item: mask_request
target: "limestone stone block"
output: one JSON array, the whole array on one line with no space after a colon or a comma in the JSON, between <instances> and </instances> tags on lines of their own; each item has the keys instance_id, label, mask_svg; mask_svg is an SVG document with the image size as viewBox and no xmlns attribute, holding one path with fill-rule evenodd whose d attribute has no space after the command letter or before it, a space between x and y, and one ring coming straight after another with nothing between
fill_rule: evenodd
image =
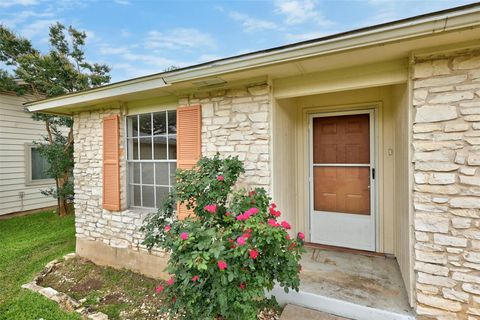
<instances>
[{"instance_id":1,"label":"limestone stone block","mask_svg":"<svg viewBox=\"0 0 480 320\"><path fill-rule=\"evenodd\" d=\"M443 105L426 105L421 107L417 108L415 118L415 123L427 123L436 122L455 119L458 117L457 111L455 106Z\"/></svg>"},{"instance_id":2,"label":"limestone stone block","mask_svg":"<svg viewBox=\"0 0 480 320\"><path fill-rule=\"evenodd\" d=\"M463 302L468 302L469 298L469 294L464 292L452 289L447 288L443 288L442 293L443 293L443 297L447 299L452 300Z\"/></svg>"},{"instance_id":3,"label":"limestone stone block","mask_svg":"<svg viewBox=\"0 0 480 320\"><path fill-rule=\"evenodd\" d=\"M452 198L449 203L452 207L457 208L480 208L480 197L455 197L457 198Z\"/></svg>"},{"instance_id":4,"label":"limestone stone block","mask_svg":"<svg viewBox=\"0 0 480 320\"><path fill-rule=\"evenodd\" d=\"M447 267L438 265L437 264L427 263L417 261L414 268L415 270L427 273L433 275L446 276L449 274L449 270Z\"/></svg>"},{"instance_id":5,"label":"limestone stone block","mask_svg":"<svg viewBox=\"0 0 480 320\"><path fill-rule=\"evenodd\" d=\"M421 303L425 304L429 306L445 310L453 312L457 312L461 310L462 306L458 301L454 301L438 297L437 296L427 295L420 293L418 294L417 295L417 300Z\"/></svg>"},{"instance_id":6,"label":"limestone stone block","mask_svg":"<svg viewBox=\"0 0 480 320\"><path fill-rule=\"evenodd\" d=\"M417 275L417 280L418 282L423 284L439 286L443 287L450 288L454 287L457 283L455 280L449 277L431 275L423 272L418 272Z\"/></svg>"},{"instance_id":7,"label":"limestone stone block","mask_svg":"<svg viewBox=\"0 0 480 320\"><path fill-rule=\"evenodd\" d=\"M433 104L446 104L454 102L456 102L464 100L470 100L474 98L474 96L473 92L467 91L461 91L459 92L451 92L439 94L435 95L435 96L428 100L428 103Z\"/></svg>"},{"instance_id":8,"label":"limestone stone block","mask_svg":"<svg viewBox=\"0 0 480 320\"><path fill-rule=\"evenodd\" d=\"M441 245L457 247L466 247L467 245L467 239L460 237L448 236L443 234L439 234L435 233L433 239L434 239L434 243Z\"/></svg>"},{"instance_id":9,"label":"limestone stone block","mask_svg":"<svg viewBox=\"0 0 480 320\"><path fill-rule=\"evenodd\" d=\"M452 66L454 70L460 69L461 70L476 69L480 68L480 56L469 56L471 57L465 56L460 56L460 57L453 59L453 61Z\"/></svg>"},{"instance_id":10,"label":"limestone stone block","mask_svg":"<svg viewBox=\"0 0 480 320\"><path fill-rule=\"evenodd\" d=\"M419 80L414 82L414 88L422 88L429 87L442 86L459 84L467 79L467 75L463 74L459 74L461 75L448 76L438 77L434 77L423 80Z\"/></svg>"},{"instance_id":11,"label":"limestone stone block","mask_svg":"<svg viewBox=\"0 0 480 320\"><path fill-rule=\"evenodd\" d=\"M432 232L447 233L449 229L449 219L446 217L429 214L420 213L416 213L414 221L415 230L420 231Z\"/></svg>"},{"instance_id":12,"label":"limestone stone block","mask_svg":"<svg viewBox=\"0 0 480 320\"><path fill-rule=\"evenodd\" d=\"M447 132L461 132L466 131L470 128L470 124L468 123L447 123L444 128L444 131Z\"/></svg>"}]
</instances>

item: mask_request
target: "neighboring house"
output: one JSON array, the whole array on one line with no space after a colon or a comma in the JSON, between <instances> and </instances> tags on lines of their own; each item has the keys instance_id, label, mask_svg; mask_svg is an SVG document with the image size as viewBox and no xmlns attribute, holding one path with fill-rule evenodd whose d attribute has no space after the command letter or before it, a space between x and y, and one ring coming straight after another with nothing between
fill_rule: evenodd
<instances>
[{"instance_id":1,"label":"neighboring house","mask_svg":"<svg viewBox=\"0 0 480 320\"><path fill-rule=\"evenodd\" d=\"M56 206L58 202L51 197L41 194L41 190L56 186L54 180L48 177L45 172L48 167L46 160L40 155L33 142L42 140L46 132L44 123L32 120L32 114L25 110L23 104L32 100L32 97L20 97L13 93L0 92L0 215L33 210Z\"/></svg>"},{"instance_id":2,"label":"neighboring house","mask_svg":"<svg viewBox=\"0 0 480 320\"><path fill-rule=\"evenodd\" d=\"M172 185L174 168L189 168L201 157L217 154L239 156L246 168L241 184L267 188L295 232L305 232L307 242L357 249L391 255L397 259L409 299L418 316L447 319L477 319L480 315L480 107L480 4L474 4L294 44L233 57L113 84L78 93L31 103L29 110L73 115L75 142L75 204L78 253L99 263L130 268L151 275L161 275L166 257L164 253L147 251L141 243L143 239L139 229L146 214L159 205Z\"/></svg>"}]
</instances>

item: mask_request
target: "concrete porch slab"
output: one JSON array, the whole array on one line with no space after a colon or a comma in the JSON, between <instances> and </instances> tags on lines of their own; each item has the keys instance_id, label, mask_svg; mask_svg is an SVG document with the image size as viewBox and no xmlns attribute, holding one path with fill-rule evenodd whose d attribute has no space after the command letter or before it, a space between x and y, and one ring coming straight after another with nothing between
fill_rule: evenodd
<instances>
[{"instance_id":1,"label":"concrete porch slab","mask_svg":"<svg viewBox=\"0 0 480 320\"><path fill-rule=\"evenodd\" d=\"M374 320L397 319L401 320L414 319L414 315L408 303L406 292L396 260L392 258L360 255L348 253L329 251L318 249L308 249L301 262L302 266L300 291L285 294L282 288L275 287L273 293L281 304L293 304L339 316L359 320Z\"/></svg>"},{"instance_id":2,"label":"concrete porch slab","mask_svg":"<svg viewBox=\"0 0 480 320\"><path fill-rule=\"evenodd\" d=\"M348 320L350 319L329 314L323 312L305 308L295 305L288 304L284 309L280 317L280 320Z\"/></svg>"}]
</instances>

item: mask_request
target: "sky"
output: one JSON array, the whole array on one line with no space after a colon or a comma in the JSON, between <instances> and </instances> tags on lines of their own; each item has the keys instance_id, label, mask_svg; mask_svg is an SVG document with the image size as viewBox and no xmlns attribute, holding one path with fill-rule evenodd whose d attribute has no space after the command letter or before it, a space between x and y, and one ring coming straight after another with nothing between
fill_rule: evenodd
<instances>
[{"instance_id":1,"label":"sky","mask_svg":"<svg viewBox=\"0 0 480 320\"><path fill-rule=\"evenodd\" d=\"M106 63L112 68L111 75L114 82L164 71L169 66L183 67L204 62L323 36L475 2L462 0L411 0L407 1L379 0L271 0L215 1L200 0L194 1L178 0L174 1L150 0L64 0L57 1L40 0L0 0L0 23L7 26L18 34L31 40L35 46L44 52L48 51L48 26L58 21L67 26L71 25L87 33L86 53L88 62Z\"/></svg>"}]
</instances>

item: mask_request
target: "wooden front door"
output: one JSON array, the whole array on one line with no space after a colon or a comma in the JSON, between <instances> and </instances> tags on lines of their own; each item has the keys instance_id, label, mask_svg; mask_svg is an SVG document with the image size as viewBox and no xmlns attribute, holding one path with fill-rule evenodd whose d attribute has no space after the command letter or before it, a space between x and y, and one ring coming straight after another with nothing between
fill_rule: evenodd
<instances>
[{"instance_id":1,"label":"wooden front door","mask_svg":"<svg viewBox=\"0 0 480 320\"><path fill-rule=\"evenodd\" d=\"M366 250L375 251L375 222L373 194L374 171L373 162L374 155L372 143L373 131L373 112L362 112L364 113L318 116L313 116L311 120L311 215L310 219L311 229L311 241L317 243Z\"/></svg>"}]
</instances>

